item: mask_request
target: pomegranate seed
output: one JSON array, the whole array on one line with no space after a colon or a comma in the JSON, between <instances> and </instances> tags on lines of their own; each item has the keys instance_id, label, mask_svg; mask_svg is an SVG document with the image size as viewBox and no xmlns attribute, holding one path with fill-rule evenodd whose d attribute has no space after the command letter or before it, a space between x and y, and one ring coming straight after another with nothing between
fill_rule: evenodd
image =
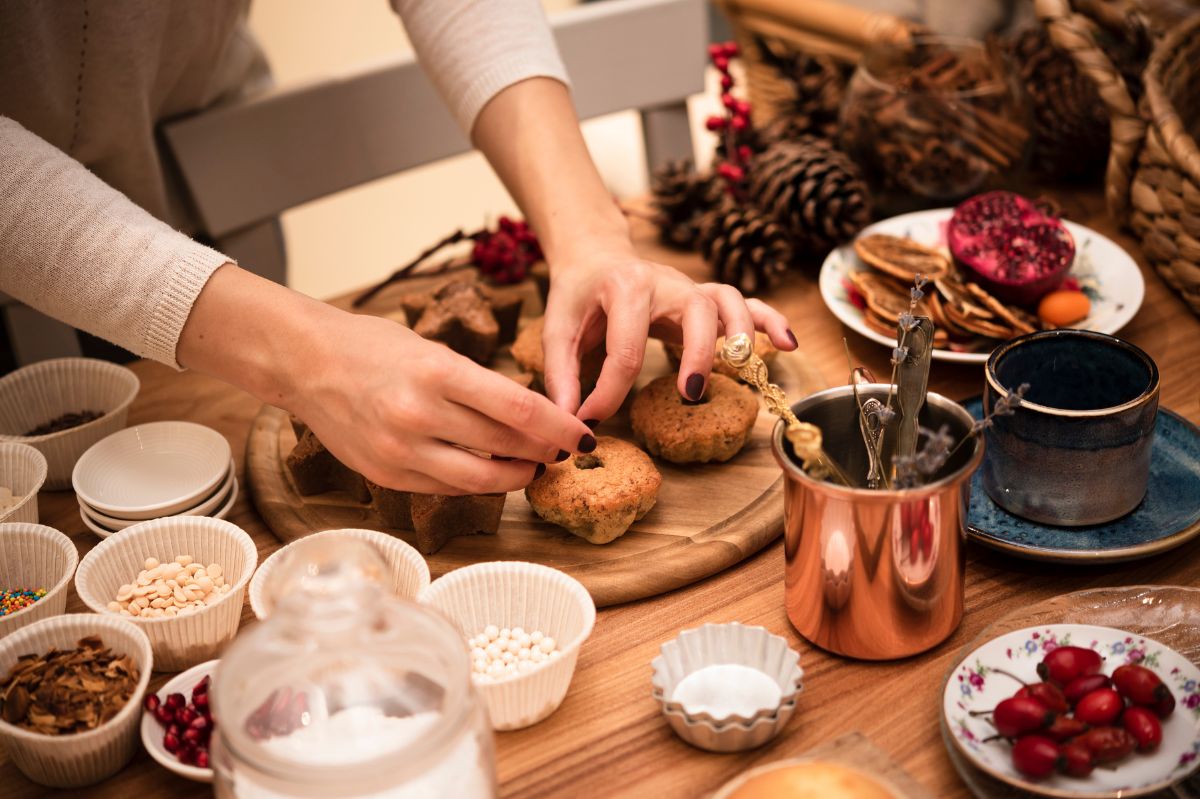
<instances>
[{"instance_id":1,"label":"pomegranate seed","mask_svg":"<svg viewBox=\"0 0 1200 799\"><path fill-rule=\"evenodd\" d=\"M182 693L172 693L167 698L166 705L176 710L183 708L187 704L186 699Z\"/></svg>"},{"instance_id":2,"label":"pomegranate seed","mask_svg":"<svg viewBox=\"0 0 1200 799\"><path fill-rule=\"evenodd\" d=\"M198 749L195 756L195 764L197 767L206 769L210 767L209 762L209 752L205 749Z\"/></svg>"},{"instance_id":3,"label":"pomegranate seed","mask_svg":"<svg viewBox=\"0 0 1200 799\"><path fill-rule=\"evenodd\" d=\"M144 709L154 714L160 705L160 699L156 694L148 693L144 699Z\"/></svg>"},{"instance_id":4,"label":"pomegranate seed","mask_svg":"<svg viewBox=\"0 0 1200 799\"><path fill-rule=\"evenodd\" d=\"M192 707L188 706L179 710L176 715L176 720L181 724L186 725L191 723L196 718L198 714Z\"/></svg>"},{"instance_id":5,"label":"pomegranate seed","mask_svg":"<svg viewBox=\"0 0 1200 799\"><path fill-rule=\"evenodd\" d=\"M176 714L174 710L168 705L161 705L154 711L154 715L157 721L165 726L169 725L175 720Z\"/></svg>"},{"instance_id":6,"label":"pomegranate seed","mask_svg":"<svg viewBox=\"0 0 1200 799\"><path fill-rule=\"evenodd\" d=\"M192 694L194 700L197 695L207 695L210 684L210 677L207 675L199 681L193 689Z\"/></svg>"},{"instance_id":7,"label":"pomegranate seed","mask_svg":"<svg viewBox=\"0 0 1200 799\"><path fill-rule=\"evenodd\" d=\"M185 765L195 765L195 760L196 752L194 747L182 743L176 755L178 760Z\"/></svg>"},{"instance_id":8,"label":"pomegranate seed","mask_svg":"<svg viewBox=\"0 0 1200 799\"><path fill-rule=\"evenodd\" d=\"M193 704L197 711L204 713L208 712L209 704L209 698L207 692L193 696Z\"/></svg>"},{"instance_id":9,"label":"pomegranate seed","mask_svg":"<svg viewBox=\"0 0 1200 799\"><path fill-rule=\"evenodd\" d=\"M180 740L177 736L167 733L163 739L163 745L165 750L173 754L179 750L180 746Z\"/></svg>"},{"instance_id":10,"label":"pomegranate seed","mask_svg":"<svg viewBox=\"0 0 1200 799\"><path fill-rule=\"evenodd\" d=\"M182 740L191 744L196 744L200 742L203 736L201 731L191 727L189 727L183 731Z\"/></svg>"}]
</instances>

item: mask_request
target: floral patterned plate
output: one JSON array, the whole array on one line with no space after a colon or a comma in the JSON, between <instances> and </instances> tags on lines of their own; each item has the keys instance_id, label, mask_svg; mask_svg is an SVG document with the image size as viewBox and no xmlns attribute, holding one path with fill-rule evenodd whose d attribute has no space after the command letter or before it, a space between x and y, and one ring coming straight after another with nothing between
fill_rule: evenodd
<instances>
[{"instance_id":1,"label":"floral patterned plate","mask_svg":"<svg viewBox=\"0 0 1200 799\"><path fill-rule=\"evenodd\" d=\"M1004 633L975 648L951 670L943 692L943 720L950 742L970 764L1001 781L1042 796L1098 799L1146 796L1181 781L1200 766L1200 669L1184 656L1156 640L1116 628L1085 624L1045 624ZM1163 742L1154 753L1133 753L1112 768L1097 768L1089 777L1080 779L1057 774L1040 781L1031 781L1012 766L1011 745L1004 739L986 741L996 732L986 716L972 716L970 712L989 709L1018 690L1019 681L1038 682L1036 667L1047 652L1065 644L1093 648L1105 657L1105 674L1125 663L1139 663L1157 672L1176 697L1178 707L1163 723Z\"/></svg>"},{"instance_id":2,"label":"floral patterned plate","mask_svg":"<svg viewBox=\"0 0 1200 799\"><path fill-rule=\"evenodd\" d=\"M1091 300L1091 315L1073 327L1114 334L1131 320L1141 306L1144 296L1144 283L1139 267L1126 251L1110 239L1085 226L1064 221L1076 244L1076 257L1070 273ZM852 243L833 250L827 257L820 272L819 283L823 300L838 319L861 335L890 347L895 346L895 339L875 331L866 324L860 307L855 304L847 287L847 274L867 268L854 253ZM945 227L953 212L952 207L909 213L883 220L868 227L860 234L881 233L908 237L920 243L937 248L948 254L945 239ZM985 364L991 348L986 345L983 351L957 351L950 349L934 349L933 357L940 360Z\"/></svg>"}]
</instances>

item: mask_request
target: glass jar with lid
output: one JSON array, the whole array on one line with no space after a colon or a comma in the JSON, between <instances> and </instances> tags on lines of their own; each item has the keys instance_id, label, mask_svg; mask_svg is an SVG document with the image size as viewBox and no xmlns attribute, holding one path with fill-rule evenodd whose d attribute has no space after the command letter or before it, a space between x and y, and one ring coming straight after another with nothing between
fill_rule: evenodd
<instances>
[{"instance_id":1,"label":"glass jar with lid","mask_svg":"<svg viewBox=\"0 0 1200 799\"><path fill-rule=\"evenodd\" d=\"M213 749L216 796L243 799L276 799L280 797L366 797L388 799L455 796L470 799L497 795L491 727L471 681L466 643L450 623L424 606L395 597L384 588L384 566L376 550L362 542L342 540L302 542L289 556L271 590L274 610L269 619L240 636L223 656L210 689L217 728Z\"/></svg>"}]
</instances>

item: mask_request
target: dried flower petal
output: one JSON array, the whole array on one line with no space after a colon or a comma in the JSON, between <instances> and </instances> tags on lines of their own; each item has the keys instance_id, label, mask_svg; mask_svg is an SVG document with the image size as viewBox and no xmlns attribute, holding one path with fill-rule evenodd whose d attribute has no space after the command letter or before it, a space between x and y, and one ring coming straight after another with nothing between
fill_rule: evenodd
<instances>
[{"instance_id":1,"label":"dried flower petal","mask_svg":"<svg viewBox=\"0 0 1200 799\"><path fill-rule=\"evenodd\" d=\"M898 365L902 363L907 359L909 352L908 346L898 346L893 349L891 361L893 365Z\"/></svg>"},{"instance_id":2,"label":"dried flower petal","mask_svg":"<svg viewBox=\"0 0 1200 799\"><path fill-rule=\"evenodd\" d=\"M917 327L920 321L912 314L908 312L905 312L899 315L898 323L900 328L905 331L911 331Z\"/></svg>"}]
</instances>

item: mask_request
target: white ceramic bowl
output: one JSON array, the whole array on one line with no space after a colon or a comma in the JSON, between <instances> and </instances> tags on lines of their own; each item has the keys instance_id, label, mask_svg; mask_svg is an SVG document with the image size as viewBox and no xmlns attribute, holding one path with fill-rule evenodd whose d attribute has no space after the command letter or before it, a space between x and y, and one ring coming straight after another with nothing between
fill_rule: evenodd
<instances>
[{"instance_id":1,"label":"white ceramic bowl","mask_svg":"<svg viewBox=\"0 0 1200 799\"><path fill-rule=\"evenodd\" d=\"M420 601L438 610L457 627L464 638L464 657L468 657L465 640L482 632L487 625L540 631L556 639L561 656L545 662L531 671L493 682L477 682L476 687L485 699L493 727L498 730L514 730L530 726L547 717L557 709L567 693L581 646L591 633L595 619L595 603L582 584L559 570L538 564L500 561L476 564L455 570L436 580L421 593Z\"/></svg>"},{"instance_id":2,"label":"white ceramic bowl","mask_svg":"<svg viewBox=\"0 0 1200 799\"><path fill-rule=\"evenodd\" d=\"M123 768L136 751L142 701L153 667L153 657L147 636L134 625L118 617L89 614L68 614L47 618L25 627L0 640L0 675L7 675L21 655L47 652L52 648L74 648L83 637L97 636L116 653L133 657L141 674L134 693L113 719L93 730L77 734L60 736L37 733L0 720L0 737L12 762L31 780L42 785L61 788L76 788L100 782Z\"/></svg>"},{"instance_id":3,"label":"white ceramic bowl","mask_svg":"<svg viewBox=\"0 0 1200 799\"><path fill-rule=\"evenodd\" d=\"M72 484L80 500L104 514L128 520L141 520L171 515L197 504L217 488L229 471L231 452L227 440L218 432L202 425L186 422L170 421L149 423L125 429L97 443L79 458L72 475Z\"/></svg>"},{"instance_id":4,"label":"white ceramic bowl","mask_svg":"<svg viewBox=\"0 0 1200 799\"><path fill-rule=\"evenodd\" d=\"M216 656L234 637L238 628L246 587L257 564L257 549L249 535L239 527L227 521L205 517L177 516L151 520L130 527L102 541L83 558L76 573L75 586L80 599L95 612L108 616L115 615L106 607L115 597L120 586L134 581L150 556L164 562L173 560L179 555L190 555L198 562L220 564L232 589L207 606L189 614L157 618L125 617L148 635L153 650L157 668L162 671L180 671Z\"/></svg>"},{"instance_id":5,"label":"white ceramic bowl","mask_svg":"<svg viewBox=\"0 0 1200 799\"><path fill-rule=\"evenodd\" d=\"M173 754L167 751L163 745L165 730L152 713L143 710L140 728L140 733L143 745L152 758L169 770L187 779L210 784L213 778L213 770L183 763ZM220 661L210 660L199 664L172 678L156 693L161 701L165 701L167 696L173 693L181 693L190 700L192 690L206 675L211 677Z\"/></svg>"},{"instance_id":6,"label":"white ceramic bowl","mask_svg":"<svg viewBox=\"0 0 1200 799\"><path fill-rule=\"evenodd\" d=\"M379 531L348 528L319 532L291 542L268 557L257 570L249 585L249 601L256 618L263 621L271 614L274 579L282 573L297 544L319 539L336 540L343 539L363 541L371 546L380 554L389 570L390 588L395 595L405 599L417 600L422 591L430 585L430 574L427 563L417 550L399 538Z\"/></svg>"},{"instance_id":7,"label":"white ceramic bowl","mask_svg":"<svg viewBox=\"0 0 1200 799\"><path fill-rule=\"evenodd\" d=\"M102 539L107 538L134 524L138 524L146 520L136 521L126 521L116 525L111 525L107 522L100 521L101 518L107 518L80 502L80 516L86 527ZM220 498L223 504L206 517L216 519L224 519L232 509L239 495L239 484L235 477L229 492ZM171 516L185 516L198 515L188 510Z\"/></svg>"},{"instance_id":8,"label":"white ceramic bowl","mask_svg":"<svg viewBox=\"0 0 1200 799\"><path fill-rule=\"evenodd\" d=\"M70 487L72 470L80 455L97 442L125 426L129 408L140 388L139 380L131 370L119 365L89 358L65 358L39 362L0 377L0 441L14 441L31 445L44 454L48 467L46 489L59 490ZM89 411L103 411L102 417L73 428L39 436L26 436L27 432L66 413Z\"/></svg>"},{"instance_id":9,"label":"white ceramic bowl","mask_svg":"<svg viewBox=\"0 0 1200 799\"><path fill-rule=\"evenodd\" d=\"M46 595L31 605L13 614L0 616L0 638L39 620L64 613L68 596L67 588L75 572L79 560L76 546L66 535L52 528L32 523L0 523L0 585L7 588L46 589Z\"/></svg>"},{"instance_id":10,"label":"white ceramic bowl","mask_svg":"<svg viewBox=\"0 0 1200 799\"><path fill-rule=\"evenodd\" d=\"M706 624L699 628L682 631L678 637L661 645L661 654L652 661L653 696L659 701L672 729L687 742L702 749L718 752L736 752L763 745L779 733L794 714L797 697L802 689L803 670L799 667L799 656L782 637L772 634L763 627L734 624ZM693 712L675 699L675 689L688 676L704 668L717 665L733 665L754 669L774 681L779 690L779 703L748 715L728 715L718 718L707 712Z\"/></svg>"},{"instance_id":11,"label":"white ceramic bowl","mask_svg":"<svg viewBox=\"0 0 1200 799\"><path fill-rule=\"evenodd\" d=\"M231 459L229 470L219 486L195 505L167 515L192 515L203 516L210 515L221 507L228 501L236 480L233 461ZM80 498L79 503L81 510L95 522L114 531L120 530L144 520L123 518L106 514L102 511L90 506Z\"/></svg>"},{"instance_id":12,"label":"white ceramic bowl","mask_svg":"<svg viewBox=\"0 0 1200 799\"><path fill-rule=\"evenodd\" d=\"M15 442L0 442L0 485L7 487L12 491L14 498L20 498L17 504L8 511L0 514L0 522L20 522L35 523L39 522L38 501L38 493L46 480L48 472L47 462L42 453L32 446Z\"/></svg>"}]
</instances>

